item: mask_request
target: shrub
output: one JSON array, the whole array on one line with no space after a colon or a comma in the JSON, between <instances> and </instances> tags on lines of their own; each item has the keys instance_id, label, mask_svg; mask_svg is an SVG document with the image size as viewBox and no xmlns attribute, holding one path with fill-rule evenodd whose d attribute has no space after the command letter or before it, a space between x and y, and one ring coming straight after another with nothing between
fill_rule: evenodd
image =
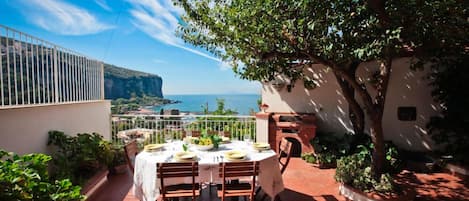
<instances>
[{"instance_id":1,"label":"shrub","mask_svg":"<svg viewBox=\"0 0 469 201\"><path fill-rule=\"evenodd\" d=\"M59 180L50 180L47 171L47 164L51 159L51 157L43 154L29 154L21 156L11 153L5 151L0 149L0 200L23 200L46 201L52 200L57 201L71 201L84 200L84 196L80 194L80 187L72 185L69 179Z\"/></svg>"},{"instance_id":2,"label":"shrub","mask_svg":"<svg viewBox=\"0 0 469 201\"><path fill-rule=\"evenodd\" d=\"M338 158L349 155L356 152L358 145L368 145L371 141L369 136L365 134L357 134L347 133L341 136L334 133L317 132L316 136L311 142L314 149L314 153L309 153L303 154L302 158L306 161L310 163L316 163L320 165L320 168L323 164L327 165L324 167L334 167Z\"/></svg>"},{"instance_id":3,"label":"shrub","mask_svg":"<svg viewBox=\"0 0 469 201\"><path fill-rule=\"evenodd\" d=\"M337 161L337 167L335 177L336 181L346 184L365 192L375 191L384 193L391 192L395 191L395 186L392 179L391 175L388 173L382 174L380 179L378 181L372 177L371 166L371 153L369 149L363 145L359 147L363 150L358 153L343 157Z\"/></svg>"},{"instance_id":4,"label":"shrub","mask_svg":"<svg viewBox=\"0 0 469 201\"><path fill-rule=\"evenodd\" d=\"M77 136L68 136L59 131L50 131L49 136L48 145L54 145L56 149L54 156L53 154L54 173L53 177L58 179L69 178L75 184L82 184L91 177L98 171L111 165L113 160L114 155L111 143L103 139L103 137L96 133L90 134L85 133L81 134L77 134Z\"/></svg>"}]
</instances>

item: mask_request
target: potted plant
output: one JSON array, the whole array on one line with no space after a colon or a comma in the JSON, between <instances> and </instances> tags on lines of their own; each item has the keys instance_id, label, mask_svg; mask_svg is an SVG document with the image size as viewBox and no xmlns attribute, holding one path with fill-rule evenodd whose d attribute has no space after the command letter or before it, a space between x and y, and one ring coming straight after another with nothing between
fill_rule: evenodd
<instances>
[{"instance_id":1,"label":"potted plant","mask_svg":"<svg viewBox=\"0 0 469 201\"><path fill-rule=\"evenodd\" d=\"M264 103L260 105L260 109L265 113L266 111L269 107L269 105L265 103Z\"/></svg>"},{"instance_id":2,"label":"potted plant","mask_svg":"<svg viewBox=\"0 0 469 201\"><path fill-rule=\"evenodd\" d=\"M399 172L398 170L393 170L393 168L398 168L396 156L392 147L388 149L386 157L387 161L387 165L386 172L384 173L378 178L373 177L371 170L371 151L372 145L368 147L359 144L358 148L362 150L349 156L343 157L337 161L337 165L335 177L336 181L340 182L339 191L345 197L350 200L384 201L413 200L415 193L412 189L403 189L394 182L393 174Z\"/></svg>"},{"instance_id":3,"label":"potted plant","mask_svg":"<svg viewBox=\"0 0 469 201\"><path fill-rule=\"evenodd\" d=\"M104 140L102 136L96 133L89 134L87 133L78 134L75 136L69 136L60 131L50 131L49 136L48 145L53 145L52 148L56 150L53 155L53 160L52 177L55 179L70 179L74 185L78 185L82 186L82 193L88 195L92 193L96 187L102 184L107 179L108 169L113 159L113 154L111 142Z\"/></svg>"},{"instance_id":4,"label":"potted plant","mask_svg":"<svg viewBox=\"0 0 469 201\"><path fill-rule=\"evenodd\" d=\"M125 152L123 148L123 146L116 145L114 146L113 147L113 158L108 168L109 168L109 172L112 174L121 174L126 173L127 169L127 167L125 157Z\"/></svg>"}]
</instances>

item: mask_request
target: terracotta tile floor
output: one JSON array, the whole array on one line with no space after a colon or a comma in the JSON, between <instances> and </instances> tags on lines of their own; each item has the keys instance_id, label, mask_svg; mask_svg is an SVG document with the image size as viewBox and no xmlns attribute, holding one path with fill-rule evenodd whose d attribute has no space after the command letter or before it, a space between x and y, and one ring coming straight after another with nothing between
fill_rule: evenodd
<instances>
[{"instance_id":1,"label":"terracotta tile floor","mask_svg":"<svg viewBox=\"0 0 469 201\"><path fill-rule=\"evenodd\" d=\"M280 194L281 201L344 201L345 199L338 194L338 185L333 178L335 170L333 169L323 170L315 168L298 158L292 158L289 166L283 176L286 190ZM453 201L460 200L469 200L469 181L446 173L422 174L415 174L404 171L399 181L406 183L410 188L414 188L417 193L416 201L430 201L449 200ZM93 196L88 199L90 201L137 201L132 192L132 179L130 174L109 176L107 183ZM201 201L219 201L215 194L216 190L212 190L210 196L208 189L204 189L202 193Z\"/></svg>"}]
</instances>

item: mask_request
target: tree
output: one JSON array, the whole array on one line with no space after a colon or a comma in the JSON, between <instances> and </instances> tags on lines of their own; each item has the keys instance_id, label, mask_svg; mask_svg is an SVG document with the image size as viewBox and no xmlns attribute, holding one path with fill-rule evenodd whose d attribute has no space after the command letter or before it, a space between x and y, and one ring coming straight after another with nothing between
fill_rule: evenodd
<instances>
[{"instance_id":1,"label":"tree","mask_svg":"<svg viewBox=\"0 0 469 201\"><path fill-rule=\"evenodd\" d=\"M321 64L331 69L337 80L351 111L350 118L357 133L364 130L365 113L371 125L370 134L374 145L372 169L375 177L381 176L384 160L384 144L382 122L384 108L393 59L405 55L412 55L426 51L429 44L436 46L443 45L441 40L445 30L438 26L444 24L446 30L453 30L457 34L468 34L458 26L460 23L443 23L447 20L455 19L467 22L466 8L457 1L423 1L411 0L407 1L363 0L333 0L329 1L315 0L268 0L260 1L238 0L223 1L199 0L176 0L176 4L182 7L185 11L179 33L185 41L204 48L232 64L234 70L242 79L265 81L273 80L278 75L287 76L293 85L298 80L302 80L307 85L314 85L316 80L305 73L305 68L315 67L311 64ZM376 93L354 74L362 63L367 61L377 61L380 66L377 78Z\"/></svg>"}]
</instances>

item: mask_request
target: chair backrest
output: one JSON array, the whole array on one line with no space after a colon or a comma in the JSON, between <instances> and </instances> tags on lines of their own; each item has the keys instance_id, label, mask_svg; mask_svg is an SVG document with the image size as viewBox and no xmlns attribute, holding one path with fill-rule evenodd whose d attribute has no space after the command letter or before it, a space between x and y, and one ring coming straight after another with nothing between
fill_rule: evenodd
<instances>
[{"instance_id":1,"label":"chair backrest","mask_svg":"<svg viewBox=\"0 0 469 201\"><path fill-rule=\"evenodd\" d=\"M125 145L124 148L126 156L126 160L129 167L133 174L134 171L134 168L135 158L138 153L138 146L136 141L135 140Z\"/></svg>"},{"instance_id":2,"label":"chair backrest","mask_svg":"<svg viewBox=\"0 0 469 201\"><path fill-rule=\"evenodd\" d=\"M194 130L190 131L192 132L192 137L200 137L201 133L201 131Z\"/></svg>"},{"instance_id":3,"label":"chair backrest","mask_svg":"<svg viewBox=\"0 0 469 201\"><path fill-rule=\"evenodd\" d=\"M291 157L292 151L292 142L288 141L286 138L282 138L280 142L279 143L279 149L278 157L279 163L281 167L281 172L283 175L283 173L286 169L289 163Z\"/></svg>"},{"instance_id":4,"label":"chair backrest","mask_svg":"<svg viewBox=\"0 0 469 201\"><path fill-rule=\"evenodd\" d=\"M160 180L161 188L161 193L164 201L166 198L166 191L167 193L166 187L164 184L166 178L185 177L191 177L192 179L192 197L195 198L196 194L196 188L195 181L195 177L199 175L199 167L198 162L179 162L175 163L158 163L157 166L157 176Z\"/></svg>"},{"instance_id":5,"label":"chair backrest","mask_svg":"<svg viewBox=\"0 0 469 201\"><path fill-rule=\"evenodd\" d=\"M249 194L252 201L254 196L256 177L259 173L259 161L249 161L247 162L236 162L220 163L219 168L219 176L223 179L222 190L222 199L220 200L225 200L226 192L226 186L228 181L227 178L240 177L252 177L252 182L249 191L244 192ZM247 195L240 191L239 191L230 195L232 196Z\"/></svg>"}]
</instances>

